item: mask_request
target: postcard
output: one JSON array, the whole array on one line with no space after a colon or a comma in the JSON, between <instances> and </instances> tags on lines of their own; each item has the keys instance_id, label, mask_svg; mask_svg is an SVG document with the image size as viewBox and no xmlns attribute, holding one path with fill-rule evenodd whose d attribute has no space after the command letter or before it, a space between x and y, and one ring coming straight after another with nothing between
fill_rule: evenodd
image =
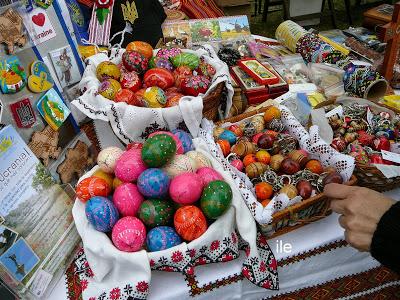
<instances>
[{"instance_id":1,"label":"postcard","mask_svg":"<svg viewBox=\"0 0 400 300\"><path fill-rule=\"evenodd\" d=\"M2 225L0 225L0 256L10 248L14 243L17 239L18 235L18 233L7 227Z\"/></svg>"},{"instance_id":2,"label":"postcard","mask_svg":"<svg viewBox=\"0 0 400 300\"><path fill-rule=\"evenodd\" d=\"M66 47L62 48L52 51L49 53L58 79L62 88L69 86L80 81L81 77L78 65L72 51L71 46Z\"/></svg>"},{"instance_id":3,"label":"postcard","mask_svg":"<svg viewBox=\"0 0 400 300\"><path fill-rule=\"evenodd\" d=\"M208 19L204 20L199 20L190 23L192 40L192 43L220 41L222 39L221 34L219 23L220 22L216 19Z\"/></svg>"},{"instance_id":4,"label":"postcard","mask_svg":"<svg viewBox=\"0 0 400 300\"><path fill-rule=\"evenodd\" d=\"M244 16L238 16L222 18L218 19L220 28L221 36L223 40L234 39L241 38L246 35L251 35L249 23L247 16L242 15Z\"/></svg>"}]
</instances>

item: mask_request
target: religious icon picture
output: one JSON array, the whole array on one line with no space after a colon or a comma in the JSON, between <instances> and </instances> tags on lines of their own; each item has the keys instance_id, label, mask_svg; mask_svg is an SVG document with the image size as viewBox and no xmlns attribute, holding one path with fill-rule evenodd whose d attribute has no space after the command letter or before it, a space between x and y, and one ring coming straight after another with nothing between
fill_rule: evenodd
<instances>
[{"instance_id":1,"label":"religious icon picture","mask_svg":"<svg viewBox=\"0 0 400 300\"><path fill-rule=\"evenodd\" d=\"M269 70L257 60L255 59L243 59L238 62L239 66L250 76L258 83L262 85L273 84L275 84L279 82L279 78L272 72Z\"/></svg>"},{"instance_id":2,"label":"religious icon picture","mask_svg":"<svg viewBox=\"0 0 400 300\"><path fill-rule=\"evenodd\" d=\"M62 88L69 86L80 81L81 76L80 75L78 65L73 54L71 47L67 46L68 47L61 48L50 52L50 56L59 81Z\"/></svg>"},{"instance_id":3,"label":"religious icon picture","mask_svg":"<svg viewBox=\"0 0 400 300\"><path fill-rule=\"evenodd\" d=\"M1 225L0 226L0 255L1 255L5 252L13 245L16 240L18 236L18 233L5 226Z\"/></svg>"}]
</instances>

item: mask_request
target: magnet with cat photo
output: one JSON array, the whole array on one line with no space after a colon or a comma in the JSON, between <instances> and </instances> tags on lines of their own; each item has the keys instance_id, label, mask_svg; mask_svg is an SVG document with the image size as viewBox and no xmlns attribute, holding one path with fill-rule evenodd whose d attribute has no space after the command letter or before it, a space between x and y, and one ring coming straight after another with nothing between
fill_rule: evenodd
<instances>
[{"instance_id":1,"label":"magnet with cat photo","mask_svg":"<svg viewBox=\"0 0 400 300\"><path fill-rule=\"evenodd\" d=\"M35 93L39 93L44 92L48 90L53 87L54 83L48 67L47 66L43 61L34 61L31 65L31 74L28 78L28 86L31 91Z\"/></svg>"},{"instance_id":2,"label":"magnet with cat photo","mask_svg":"<svg viewBox=\"0 0 400 300\"><path fill-rule=\"evenodd\" d=\"M5 94L10 94L15 93L20 91L24 88L26 84L27 78L25 71L19 59L15 56L11 56L0 60L0 85L1 91Z\"/></svg>"}]
</instances>

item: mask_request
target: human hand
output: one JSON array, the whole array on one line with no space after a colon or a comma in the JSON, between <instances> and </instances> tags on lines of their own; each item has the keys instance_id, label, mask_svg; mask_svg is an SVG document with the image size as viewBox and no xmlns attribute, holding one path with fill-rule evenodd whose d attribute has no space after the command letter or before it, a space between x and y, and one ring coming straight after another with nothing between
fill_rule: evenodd
<instances>
[{"instance_id":1,"label":"human hand","mask_svg":"<svg viewBox=\"0 0 400 300\"><path fill-rule=\"evenodd\" d=\"M395 201L375 191L365 188L332 183L325 186L324 193L328 198L331 198L331 209L340 214L339 221L340 226L345 229L345 239L351 246L361 251L369 251L373 235L377 227L379 221L383 215L395 202Z\"/></svg>"}]
</instances>

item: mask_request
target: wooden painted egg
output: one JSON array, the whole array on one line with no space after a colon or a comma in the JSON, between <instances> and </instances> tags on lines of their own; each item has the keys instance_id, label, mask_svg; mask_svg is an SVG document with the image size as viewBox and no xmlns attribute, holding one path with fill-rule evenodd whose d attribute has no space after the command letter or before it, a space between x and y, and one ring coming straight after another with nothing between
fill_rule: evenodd
<instances>
[{"instance_id":1,"label":"wooden painted egg","mask_svg":"<svg viewBox=\"0 0 400 300\"><path fill-rule=\"evenodd\" d=\"M148 59L146 58L141 54L135 51L127 51L123 53L122 57L122 61L125 68L130 72L134 71L139 74L143 74L148 68Z\"/></svg>"},{"instance_id":2,"label":"wooden painted egg","mask_svg":"<svg viewBox=\"0 0 400 300\"><path fill-rule=\"evenodd\" d=\"M323 167L320 161L316 160L310 160L306 163L305 168L316 174L321 174L323 171Z\"/></svg>"},{"instance_id":3,"label":"wooden painted egg","mask_svg":"<svg viewBox=\"0 0 400 300\"><path fill-rule=\"evenodd\" d=\"M343 183L343 179L340 174L336 172L333 172L329 174L323 179L323 186L328 185L326 184L334 183L341 184Z\"/></svg>"},{"instance_id":4,"label":"wooden painted egg","mask_svg":"<svg viewBox=\"0 0 400 300\"><path fill-rule=\"evenodd\" d=\"M257 161L268 165L269 164L271 159L271 155L265 150L261 150L257 152L255 156L256 156Z\"/></svg>"},{"instance_id":5,"label":"wooden painted egg","mask_svg":"<svg viewBox=\"0 0 400 300\"><path fill-rule=\"evenodd\" d=\"M179 129L172 130L172 132L175 136L177 136L180 141L181 141L183 148L183 152L186 153L186 152L194 150L194 146L192 140L192 136L188 133L184 131Z\"/></svg>"},{"instance_id":6,"label":"wooden painted egg","mask_svg":"<svg viewBox=\"0 0 400 300\"><path fill-rule=\"evenodd\" d=\"M119 69L117 65L109 61L104 61L99 64L96 69L96 75L99 80L102 81L109 79L119 80L121 75L120 69Z\"/></svg>"},{"instance_id":7,"label":"wooden painted egg","mask_svg":"<svg viewBox=\"0 0 400 300\"><path fill-rule=\"evenodd\" d=\"M284 156L280 154L277 154L272 156L270 162L270 166L274 171L278 171L281 167L282 162L285 158Z\"/></svg>"},{"instance_id":8,"label":"wooden painted egg","mask_svg":"<svg viewBox=\"0 0 400 300\"><path fill-rule=\"evenodd\" d=\"M166 226L160 226L150 230L147 235L146 243L147 245L147 250L151 252L160 251L165 250L179 245L183 242L180 237L172 227Z\"/></svg>"},{"instance_id":9,"label":"wooden painted egg","mask_svg":"<svg viewBox=\"0 0 400 300\"><path fill-rule=\"evenodd\" d=\"M300 196L304 199L309 199L312 193L312 186L309 181L305 180L301 180L297 183L296 187Z\"/></svg>"},{"instance_id":10,"label":"wooden painted egg","mask_svg":"<svg viewBox=\"0 0 400 300\"><path fill-rule=\"evenodd\" d=\"M170 60L169 59L174 57L182 53L182 51L180 48L176 48L176 47L174 48L167 48L159 49L156 54L156 57L159 57Z\"/></svg>"},{"instance_id":11,"label":"wooden painted egg","mask_svg":"<svg viewBox=\"0 0 400 300\"><path fill-rule=\"evenodd\" d=\"M270 199L271 197L274 193L272 185L266 182L259 182L261 183L257 183L254 187L255 187L256 196L259 201L264 201L262 200Z\"/></svg>"},{"instance_id":12,"label":"wooden painted egg","mask_svg":"<svg viewBox=\"0 0 400 300\"><path fill-rule=\"evenodd\" d=\"M226 140L231 144L229 145L234 145L236 143L237 137L232 131L228 130L225 130L219 135L218 139L225 140Z\"/></svg>"},{"instance_id":13,"label":"wooden painted egg","mask_svg":"<svg viewBox=\"0 0 400 300\"><path fill-rule=\"evenodd\" d=\"M148 137L148 138L152 137L156 135L164 134L168 135L173 138L176 144L176 154L183 154L184 150L182 143L178 137L171 132L167 131L157 131L153 133L151 133Z\"/></svg>"},{"instance_id":14,"label":"wooden painted egg","mask_svg":"<svg viewBox=\"0 0 400 300\"><path fill-rule=\"evenodd\" d=\"M257 146L260 148L265 149L269 149L273 148L276 138L271 135L264 133L258 139Z\"/></svg>"},{"instance_id":15,"label":"wooden painted egg","mask_svg":"<svg viewBox=\"0 0 400 300\"><path fill-rule=\"evenodd\" d=\"M221 127L215 127L213 130L213 137L216 139L218 139L219 135L223 132L225 131L225 129Z\"/></svg>"},{"instance_id":16,"label":"wooden painted egg","mask_svg":"<svg viewBox=\"0 0 400 300\"><path fill-rule=\"evenodd\" d=\"M285 185L284 185L279 192L279 194L285 194L287 195L289 199L291 199L297 196L298 194L297 188L293 185L289 184Z\"/></svg>"},{"instance_id":17,"label":"wooden painted egg","mask_svg":"<svg viewBox=\"0 0 400 300\"><path fill-rule=\"evenodd\" d=\"M228 130L229 130L233 132L237 137L239 137L243 136L243 131L241 127L238 125L234 124L230 126L229 125Z\"/></svg>"},{"instance_id":18,"label":"wooden painted egg","mask_svg":"<svg viewBox=\"0 0 400 300\"><path fill-rule=\"evenodd\" d=\"M187 205L189 206L184 206L180 208L175 212L174 219L174 225L177 232L183 239L187 241L191 241L196 239L206 232L207 228L207 222L205 217L201 210L197 207L192 205Z\"/></svg>"},{"instance_id":19,"label":"wooden painted egg","mask_svg":"<svg viewBox=\"0 0 400 300\"><path fill-rule=\"evenodd\" d=\"M280 119L281 117L281 112L278 107L272 106L271 106L267 108L267 109L264 113L264 118L265 122L269 123L270 122L274 119Z\"/></svg>"},{"instance_id":20,"label":"wooden painted egg","mask_svg":"<svg viewBox=\"0 0 400 300\"><path fill-rule=\"evenodd\" d=\"M197 69L196 70L198 74L198 75L202 75L211 78L216 74L216 72L215 68L211 65L203 61L201 61Z\"/></svg>"},{"instance_id":21,"label":"wooden painted egg","mask_svg":"<svg viewBox=\"0 0 400 300\"><path fill-rule=\"evenodd\" d=\"M164 92L161 88L154 86L146 89L143 95L143 98L145 106L151 108L161 108L165 106L167 101L167 98Z\"/></svg>"},{"instance_id":22,"label":"wooden painted egg","mask_svg":"<svg viewBox=\"0 0 400 300\"><path fill-rule=\"evenodd\" d=\"M126 72L122 74L120 78L120 81L122 88L131 90L131 91L135 92L139 90L141 88L142 84L142 83L137 73L135 72Z\"/></svg>"},{"instance_id":23,"label":"wooden painted egg","mask_svg":"<svg viewBox=\"0 0 400 300\"><path fill-rule=\"evenodd\" d=\"M114 205L110 200L105 197L98 196L94 196L87 201L85 207L85 213L87 218L89 222L97 231L104 232L110 232L118 220L119 216L118 212Z\"/></svg>"},{"instance_id":24,"label":"wooden painted egg","mask_svg":"<svg viewBox=\"0 0 400 300\"><path fill-rule=\"evenodd\" d=\"M179 155L180 154L176 154L163 168L163 170L172 178L183 173L190 172L195 172L197 169L197 163L191 158L183 154Z\"/></svg>"},{"instance_id":25,"label":"wooden painted egg","mask_svg":"<svg viewBox=\"0 0 400 300\"><path fill-rule=\"evenodd\" d=\"M251 118L251 122L254 126L255 130L256 128L256 133L259 133L263 131L265 127L265 123L264 119L262 115L257 115Z\"/></svg>"},{"instance_id":26,"label":"wooden painted egg","mask_svg":"<svg viewBox=\"0 0 400 300\"><path fill-rule=\"evenodd\" d=\"M170 59L170 60L175 68L177 68L181 66L186 66L190 68L192 70L196 69L199 65L200 61L199 57L195 54L191 53L181 53L171 58Z\"/></svg>"},{"instance_id":27,"label":"wooden painted egg","mask_svg":"<svg viewBox=\"0 0 400 300\"><path fill-rule=\"evenodd\" d=\"M138 99L135 93L128 89L124 89L119 90L116 95L114 99L115 102L124 102L128 104L129 105L134 105L138 104Z\"/></svg>"},{"instance_id":28,"label":"wooden painted egg","mask_svg":"<svg viewBox=\"0 0 400 300\"><path fill-rule=\"evenodd\" d=\"M106 98L113 101L117 93L121 88L121 86L119 82L113 79L107 79L103 81L102 81L99 87L98 92L101 95Z\"/></svg>"},{"instance_id":29,"label":"wooden painted egg","mask_svg":"<svg viewBox=\"0 0 400 300\"><path fill-rule=\"evenodd\" d=\"M152 57L149 61L149 67L150 69L157 68L163 68L171 72L173 72L174 68L171 62L167 59L160 57Z\"/></svg>"},{"instance_id":30,"label":"wooden painted egg","mask_svg":"<svg viewBox=\"0 0 400 300\"><path fill-rule=\"evenodd\" d=\"M253 163L252 163L245 168L245 171L248 177L251 178L255 178L259 176L264 173L267 169L267 165L264 164L260 162L255 162Z\"/></svg>"},{"instance_id":31,"label":"wooden painted egg","mask_svg":"<svg viewBox=\"0 0 400 300\"><path fill-rule=\"evenodd\" d=\"M179 93L175 93L177 94L172 94L168 96L167 95L167 100L166 107L173 107L179 105L180 99L185 96L184 95Z\"/></svg>"},{"instance_id":32,"label":"wooden painted egg","mask_svg":"<svg viewBox=\"0 0 400 300\"><path fill-rule=\"evenodd\" d=\"M254 135L253 134L252 141L254 144L258 144L258 142L261 136L264 135L264 132L259 132L261 133L258 133Z\"/></svg>"},{"instance_id":33,"label":"wooden painted egg","mask_svg":"<svg viewBox=\"0 0 400 300\"><path fill-rule=\"evenodd\" d=\"M150 59L153 55L153 47L148 43L141 41L132 41L134 42L130 42L126 47L126 51L135 51L143 55L145 58Z\"/></svg>"},{"instance_id":34,"label":"wooden painted egg","mask_svg":"<svg viewBox=\"0 0 400 300\"><path fill-rule=\"evenodd\" d=\"M165 89L172 87L174 85L175 81L173 74L169 71L165 69L161 68L155 68L148 70L145 74L143 80L146 87L157 86L164 90Z\"/></svg>"},{"instance_id":35,"label":"wooden painted egg","mask_svg":"<svg viewBox=\"0 0 400 300\"><path fill-rule=\"evenodd\" d=\"M235 159L231 161L230 164L238 170L242 172L244 168L244 166L243 162L239 159Z\"/></svg>"},{"instance_id":36,"label":"wooden painted egg","mask_svg":"<svg viewBox=\"0 0 400 300\"><path fill-rule=\"evenodd\" d=\"M203 182L200 176L194 173L187 172L179 175L173 178L170 185L169 190L169 194L172 200L177 203L186 205L191 204L195 202L200 199L203 188Z\"/></svg>"},{"instance_id":37,"label":"wooden painted egg","mask_svg":"<svg viewBox=\"0 0 400 300\"><path fill-rule=\"evenodd\" d=\"M210 85L211 81L207 77L203 76L192 76L184 79L183 80L180 87L183 93L187 95L195 96L206 93Z\"/></svg>"},{"instance_id":38,"label":"wooden painted egg","mask_svg":"<svg viewBox=\"0 0 400 300\"><path fill-rule=\"evenodd\" d=\"M77 198L83 202L87 201L92 197L96 196L100 196L107 197L111 191L111 187L108 185L107 181L101 178L91 176L82 180L77 184L76 189L76 194Z\"/></svg>"},{"instance_id":39,"label":"wooden painted egg","mask_svg":"<svg viewBox=\"0 0 400 300\"><path fill-rule=\"evenodd\" d=\"M108 173L100 169L98 169L93 173L92 177L97 177L105 180L110 188L113 188L113 182L114 178L113 174Z\"/></svg>"},{"instance_id":40,"label":"wooden painted egg","mask_svg":"<svg viewBox=\"0 0 400 300\"><path fill-rule=\"evenodd\" d=\"M243 163L245 167L246 167L252 163L257 162L257 160L256 155L252 154L247 154L243 159Z\"/></svg>"},{"instance_id":41,"label":"wooden painted egg","mask_svg":"<svg viewBox=\"0 0 400 300\"><path fill-rule=\"evenodd\" d=\"M192 76L193 75L191 70L189 67L185 66L181 66L179 67L173 71L173 73L175 81L175 88L176 86L179 90L180 89L183 81L185 79Z\"/></svg>"},{"instance_id":42,"label":"wooden painted egg","mask_svg":"<svg viewBox=\"0 0 400 300\"><path fill-rule=\"evenodd\" d=\"M208 167L202 167L197 170L196 173L201 179L203 183L203 187L207 186L211 181L220 180L224 180L220 173L218 173L215 169Z\"/></svg>"},{"instance_id":43,"label":"wooden painted egg","mask_svg":"<svg viewBox=\"0 0 400 300\"><path fill-rule=\"evenodd\" d=\"M140 193L144 196L148 198L163 198L167 196L170 183L170 179L166 172L160 169L155 168L151 168L144 171L139 177L137 181L137 186Z\"/></svg>"},{"instance_id":44,"label":"wooden painted egg","mask_svg":"<svg viewBox=\"0 0 400 300\"><path fill-rule=\"evenodd\" d=\"M143 222L146 226L153 227L170 224L172 221L174 213L174 209L172 204L170 201L158 199L150 199L142 202L139 209L138 216Z\"/></svg>"},{"instance_id":45,"label":"wooden painted egg","mask_svg":"<svg viewBox=\"0 0 400 300\"><path fill-rule=\"evenodd\" d=\"M175 154L177 148L175 140L170 136L166 134L158 134L151 137L146 140L143 145L142 152L142 158L146 165L150 167L160 167L168 163L172 158Z\"/></svg>"},{"instance_id":46,"label":"wooden painted egg","mask_svg":"<svg viewBox=\"0 0 400 300\"><path fill-rule=\"evenodd\" d=\"M249 137L251 137L257 133L256 129L253 123L251 122L249 122L245 124L243 128L243 132L244 136Z\"/></svg>"},{"instance_id":47,"label":"wooden painted egg","mask_svg":"<svg viewBox=\"0 0 400 300\"><path fill-rule=\"evenodd\" d=\"M232 152L235 153L241 157L243 157L248 154L254 154L256 150L255 146L253 143L249 142L239 142L234 146L232 148Z\"/></svg>"},{"instance_id":48,"label":"wooden painted egg","mask_svg":"<svg viewBox=\"0 0 400 300\"><path fill-rule=\"evenodd\" d=\"M292 150L288 155L288 157L300 164L300 165L303 169L308 160L308 156L306 152L299 150Z\"/></svg>"},{"instance_id":49,"label":"wooden painted egg","mask_svg":"<svg viewBox=\"0 0 400 300\"><path fill-rule=\"evenodd\" d=\"M117 249L126 252L134 252L142 249L146 239L146 229L144 225L137 217L127 216L120 219L115 225L112 230L112 235L111 235L113 243Z\"/></svg>"},{"instance_id":50,"label":"wooden painted egg","mask_svg":"<svg viewBox=\"0 0 400 300\"><path fill-rule=\"evenodd\" d=\"M115 176L124 182L135 182L143 171L147 169L147 167L143 160L142 161L141 149L130 149L122 154L116 163L115 172Z\"/></svg>"},{"instance_id":51,"label":"wooden painted egg","mask_svg":"<svg viewBox=\"0 0 400 300\"><path fill-rule=\"evenodd\" d=\"M113 173L115 168L116 164L117 161L124 152L123 150L117 147L108 147L100 151L97 157L97 163L100 168L101 169L105 172L109 173Z\"/></svg>"},{"instance_id":52,"label":"wooden painted egg","mask_svg":"<svg viewBox=\"0 0 400 300\"><path fill-rule=\"evenodd\" d=\"M198 151L193 150L186 153L186 155L193 159L196 163L197 167L197 169L203 167L212 167L212 164L210 160L202 153Z\"/></svg>"},{"instance_id":53,"label":"wooden painted egg","mask_svg":"<svg viewBox=\"0 0 400 300\"><path fill-rule=\"evenodd\" d=\"M204 189L201 197L200 204L202 210L206 217L210 219L216 219L225 213L229 208L231 206L233 194L231 188L227 182L221 180L217 180L209 183Z\"/></svg>"},{"instance_id":54,"label":"wooden painted egg","mask_svg":"<svg viewBox=\"0 0 400 300\"><path fill-rule=\"evenodd\" d=\"M285 158L281 163L280 171L288 175L293 175L299 171L300 171L301 168L299 163L290 158Z\"/></svg>"},{"instance_id":55,"label":"wooden painted egg","mask_svg":"<svg viewBox=\"0 0 400 300\"><path fill-rule=\"evenodd\" d=\"M117 187L118 188L114 191L113 198L113 202L118 211L121 216L135 216L138 211L141 204L144 200L143 196L139 192L137 186L131 183L124 183Z\"/></svg>"},{"instance_id":56,"label":"wooden painted egg","mask_svg":"<svg viewBox=\"0 0 400 300\"><path fill-rule=\"evenodd\" d=\"M217 140L217 144L219 145L224 156L224 157L228 156L231 150L231 147L229 141L227 140L221 139L223 140Z\"/></svg>"}]
</instances>

